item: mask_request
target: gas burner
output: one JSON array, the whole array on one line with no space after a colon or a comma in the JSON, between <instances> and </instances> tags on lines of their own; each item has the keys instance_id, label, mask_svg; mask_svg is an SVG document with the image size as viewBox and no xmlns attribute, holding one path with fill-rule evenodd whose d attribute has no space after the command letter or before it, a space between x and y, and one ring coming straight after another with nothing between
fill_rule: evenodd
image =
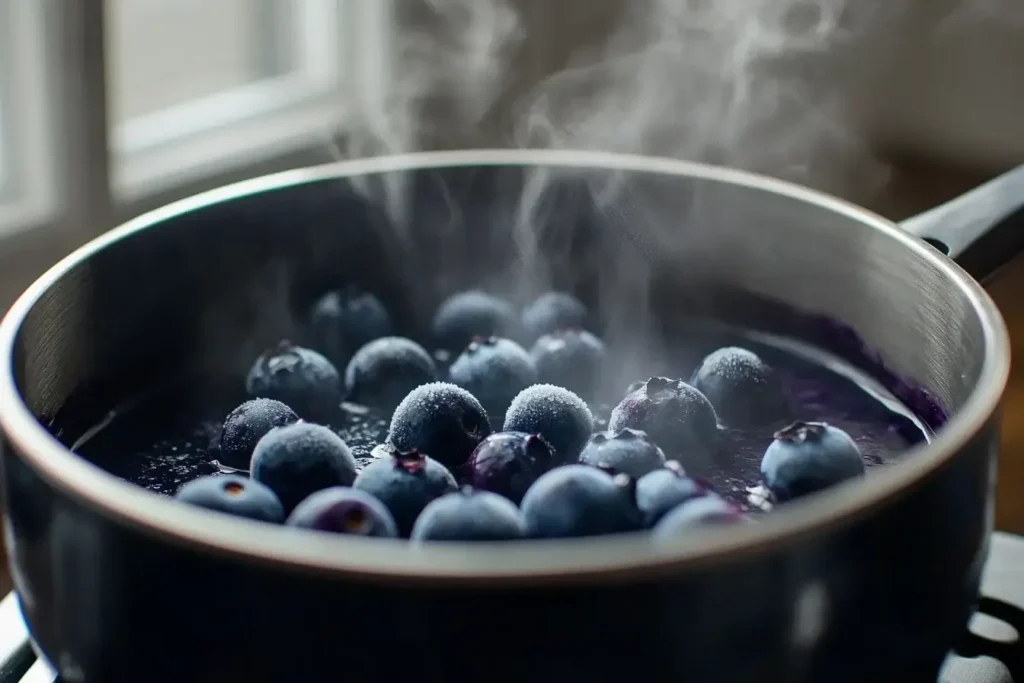
<instances>
[{"instance_id":1,"label":"gas burner","mask_svg":"<svg viewBox=\"0 0 1024 683\"><path fill-rule=\"evenodd\" d=\"M1024 683L1024 565L1024 537L995 532L992 539L991 550L982 583L982 598L968 633L947 660L937 683ZM0 602L0 683L62 683L53 668L45 661L37 657L29 641L16 596L12 592Z\"/></svg>"}]
</instances>

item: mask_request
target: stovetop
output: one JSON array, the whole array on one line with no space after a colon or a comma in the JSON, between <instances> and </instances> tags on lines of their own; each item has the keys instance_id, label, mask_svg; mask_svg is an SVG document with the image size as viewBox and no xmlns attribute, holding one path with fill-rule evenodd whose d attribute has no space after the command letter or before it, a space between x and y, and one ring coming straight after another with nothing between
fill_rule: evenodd
<instances>
[{"instance_id":1,"label":"stovetop","mask_svg":"<svg viewBox=\"0 0 1024 683\"><path fill-rule=\"evenodd\" d=\"M1024 559L1024 537L997 533L993 537L991 552L982 583L982 600L970 626L970 631L950 655L937 683L1024 683ZM37 658L29 642L26 628L15 596L12 592L0 602L0 683L61 683L53 669L46 661Z\"/></svg>"}]
</instances>

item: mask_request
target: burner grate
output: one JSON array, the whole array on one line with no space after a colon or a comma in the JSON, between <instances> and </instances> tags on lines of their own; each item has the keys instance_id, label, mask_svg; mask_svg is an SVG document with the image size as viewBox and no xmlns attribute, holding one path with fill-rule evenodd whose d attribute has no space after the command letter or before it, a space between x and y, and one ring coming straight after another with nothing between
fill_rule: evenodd
<instances>
[{"instance_id":1,"label":"burner grate","mask_svg":"<svg viewBox=\"0 0 1024 683\"><path fill-rule=\"evenodd\" d=\"M971 626L971 631L955 653L951 654L937 683L1024 683L1024 566L1024 538L996 532L993 537L991 549L982 584L983 597ZM12 592L0 602L0 683L61 683L56 674L46 661L37 658L31 646L16 597Z\"/></svg>"}]
</instances>

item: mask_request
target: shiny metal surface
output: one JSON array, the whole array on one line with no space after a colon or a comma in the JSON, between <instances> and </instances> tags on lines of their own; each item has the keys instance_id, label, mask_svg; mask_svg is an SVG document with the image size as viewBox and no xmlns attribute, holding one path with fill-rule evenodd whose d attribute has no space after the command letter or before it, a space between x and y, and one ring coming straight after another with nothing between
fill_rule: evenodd
<instances>
[{"instance_id":1,"label":"shiny metal surface","mask_svg":"<svg viewBox=\"0 0 1024 683\"><path fill-rule=\"evenodd\" d=\"M51 269L18 300L0 326L0 354L15 360L0 367L0 425L24 460L53 486L116 519L192 546L321 571L354 572L375 580L406 577L467 580L605 580L665 571L800 539L856 519L951 460L995 413L1008 373L1008 341L1002 320L986 293L953 262L884 219L844 202L771 179L673 160L598 153L483 150L381 158L289 172L214 191L145 215L85 246ZM602 225L581 258L553 232L545 237L545 266L533 276L592 282L599 306L624 315L637 308L632 298L659 290L661 299L645 320L629 317L630 324L656 323L679 313L671 304L684 290L710 293L694 304L727 318L711 293L721 286L754 292L804 310L830 315L857 330L893 371L922 383L954 416L931 444L863 483L848 484L772 515L756 526L696 535L671 549L657 548L641 537L524 544L510 549L432 548L413 553L399 544L318 538L198 511L122 482L72 454L38 422L51 421L68 400L88 388L97 404L149 386L161 379L197 370L235 372L293 326L288 302L328 270L348 269L404 300L413 327L445 291L483 276L509 279L509 259L525 246L514 238L517 215L523 223L597 221ZM410 225L390 224L365 206L366 197L395 201L395 187L411 194L416 213ZM538 212L525 215L518 208L541 176L552 181ZM265 234L248 228L274 219L284 224ZM243 208L230 208L232 200L251 195Z\"/></svg>"},{"instance_id":2,"label":"shiny metal surface","mask_svg":"<svg viewBox=\"0 0 1024 683\"><path fill-rule=\"evenodd\" d=\"M971 625L973 634L970 646L950 654L943 667L938 683L1012 683L1023 680L1021 666L1024 661L1024 641L1013 629L1023 627L1024 609L1024 538L998 532L993 535L991 552L980 589L988 608L975 615ZM12 592L0 602L0 683L51 683L57 676L45 660L36 659L29 644L28 635L17 611L16 598ZM138 683L145 683L146 677L140 674ZM12 659L13 651L21 654Z\"/></svg>"}]
</instances>

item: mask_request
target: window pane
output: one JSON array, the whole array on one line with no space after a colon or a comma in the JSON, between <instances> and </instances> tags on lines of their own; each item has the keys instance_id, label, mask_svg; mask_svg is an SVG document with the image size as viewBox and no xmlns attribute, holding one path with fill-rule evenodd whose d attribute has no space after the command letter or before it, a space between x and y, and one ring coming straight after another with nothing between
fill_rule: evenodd
<instances>
[{"instance_id":1,"label":"window pane","mask_svg":"<svg viewBox=\"0 0 1024 683\"><path fill-rule=\"evenodd\" d=\"M12 101L12 81L10 68L11 56L10 43L6 26L9 20L7 8L0 8L0 54L0 203L11 195L9 179L13 165L11 157L13 148L10 114L7 110L8 103Z\"/></svg>"},{"instance_id":2,"label":"window pane","mask_svg":"<svg viewBox=\"0 0 1024 683\"><path fill-rule=\"evenodd\" d=\"M0 198L4 198L5 193L8 161L7 163L7 151L6 138L7 136L6 123L4 115L4 104L2 99L0 99ZM3 73L0 69L0 78L3 78ZM0 84L0 89L2 89L3 84Z\"/></svg>"},{"instance_id":3,"label":"window pane","mask_svg":"<svg viewBox=\"0 0 1024 683\"><path fill-rule=\"evenodd\" d=\"M108 0L108 45L111 69L111 117L118 123L288 72L291 68L287 42L291 0Z\"/></svg>"}]
</instances>

